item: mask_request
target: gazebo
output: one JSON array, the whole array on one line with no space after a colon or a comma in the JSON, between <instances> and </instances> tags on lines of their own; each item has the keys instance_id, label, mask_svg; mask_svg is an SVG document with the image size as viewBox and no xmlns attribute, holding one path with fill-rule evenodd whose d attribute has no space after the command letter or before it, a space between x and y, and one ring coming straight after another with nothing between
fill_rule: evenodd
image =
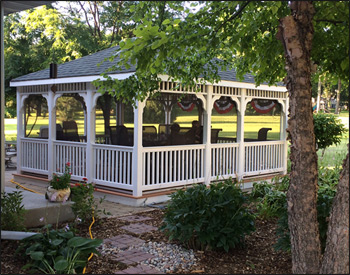
<instances>
[{"instance_id":1,"label":"gazebo","mask_svg":"<svg viewBox=\"0 0 350 275\"><path fill-rule=\"evenodd\" d=\"M270 86L263 84L256 87L253 76L246 74L243 81L238 81L234 71L219 71L222 80L218 83L198 84L198 91L188 90L179 83L170 82L165 74L159 77L163 80L159 83L160 94L142 102L136 101L136 107L129 106L97 91L91 81L101 78L100 74L117 61L104 61L101 66L96 66L118 49L113 47L79 59L13 79L10 85L17 88L17 177L30 177L50 179L53 173L63 172L66 161L71 163L72 180L80 181L84 178L95 183L98 190L112 195L137 199L149 197L155 198L170 192L174 189L197 183L209 184L214 181L230 178L236 178L245 182L243 188L251 188L251 182L285 174L287 170L287 146L286 133L288 102L287 90L284 86ZM135 73L135 67L108 73L113 78L124 79ZM150 107L161 109L156 122L152 120L155 115ZM272 116L277 129L271 128L267 122ZM186 114L190 114L190 119L186 119Z\"/></svg>"}]
</instances>

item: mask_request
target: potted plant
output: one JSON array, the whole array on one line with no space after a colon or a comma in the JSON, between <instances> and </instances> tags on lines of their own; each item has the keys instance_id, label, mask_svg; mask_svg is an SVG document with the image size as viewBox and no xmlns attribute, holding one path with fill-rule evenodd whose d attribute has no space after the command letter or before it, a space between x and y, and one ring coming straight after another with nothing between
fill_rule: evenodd
<instances>
[{"instance_id":1,"label":"potted plant","mask_svg":"<svg viewBox=\"0 0 350 275\"><path fill-rule=\"evenodd\" d=\"M45 196L49 201L54 202L65 202L69 197L71 193L70 184L71 175L70 170L70 164L68 161L65 165L65 172L61 175L60 176L54 173L52 179L49 183Z\"/></svg>"}]
</instances>

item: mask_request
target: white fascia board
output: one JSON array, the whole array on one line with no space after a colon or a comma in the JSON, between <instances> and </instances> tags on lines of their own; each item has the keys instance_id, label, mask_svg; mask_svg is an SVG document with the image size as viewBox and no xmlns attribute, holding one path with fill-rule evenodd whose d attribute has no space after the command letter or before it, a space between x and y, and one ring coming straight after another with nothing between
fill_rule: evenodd
<instances>
[{"instance_id":1,"label":"white fascia board","mask_svg":"<svg viewBox=\"0 0 350 275\"><path fill-rule=\"evenodd\" d=\"M94 75L92 76L70 77L64 78L46 79L40 80L20 81L10 82L10 87L32 86L37 85L59 84L73 83L86 82L91 82L95 80L99 79L103 80L103 77L100 75ZM130 72L132 73L113 74L109 75L112 79L116 79L121 80L125 79L135 74L134 72Z\"/></svg>"},{"instance_id":2,"label":"white fascia board","mask_svg":"<svg viewBox=\"0 0 350 275\"><path fill-rule=\"evenodd\" d=\"M249 83L233 81L222 80L217 83L214 83L214 85L220 86L233 87L237 88L254 89L259 90L278 91L285 92L287 91L286 87L282 86L275 86L261 85L257 86L253 83ZM163 81L168 81L169 76L167 75L159 75L159 78ZM208 82L206 82L206 85L213 85L212 83Z\"/></svg>"}]
</instances>

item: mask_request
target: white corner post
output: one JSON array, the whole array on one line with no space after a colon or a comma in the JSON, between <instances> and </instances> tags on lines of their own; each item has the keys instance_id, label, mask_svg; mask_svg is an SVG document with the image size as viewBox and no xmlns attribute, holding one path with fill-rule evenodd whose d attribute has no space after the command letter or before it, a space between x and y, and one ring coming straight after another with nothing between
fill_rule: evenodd
<instances>
[{"instance_id":1,"label":"white corner post","mask_svg":"<svg viewBox=\"0 0 350 275\"><path fill-rule=\"evenodd\" d=\"M29 96L27 95L21 95L21 94L18 87L17 90L16 94L17 108L17 143L16 147L17 153L17 174L21 174L22 160L22 145L21 141L24 136L24 109L24 105L25 99Z\"/></svg>"},{"instance_id":2,"label":"white corner post","mask_svg":"<svg viewBox=\"0 0 350 275\"><path fill-rule=\"evenodd\" d=\"M283 173L284 175L287 174L288 158L288 144L287 135L288 119L289 102L289 98L287 97L285 101L285 107L283 115L283 130L282 128L283 134L284 145L283 160Z\"/></svg>"},{"instance_id":3,"label":"white corner post","mask_svg":"<svg viewBox=\"0 0 350 275\"><path fill-rule=\"evenodd\" d=\"M87 138L86 141L86 175L85 175L89 182L92 182L94 177L94 164L95 158L94 160L93 146L95 142L95 110L97 99L99 95L93 93L92 89L92 85L88 82L86 94L80 94L84 99L86 106L86 117L84 120L86 123L85 127L86 131L85 134Z\"/></svg>"},{"instance_id":4,"label":"white corner post","mask_svg":"<svg viewBox=\"0 0 350 275\"><path fill-rule=\"evenodd\" d=\"M142 196L142 173L143 169L142 156L143 152L142 139L143 110L145 105L146 99L142 102L138 101L136 103L136 108L134 108L134 141L132 159L132 174L133 196L138 197Z\"/></svg>"},{"instance_id":5,"label":"white corner post","mask_svg":"<svg viewBox=\"0 0 350 275\"><path fill-rule=\"evenodd\" d=\"M204 157L204 182L206 186L209 186L211 181L211 147L211 120L213 101L213 86L211 85L206 85L206 93L207 91L206 100L202 99L203 103L204 114L203 121L203 143L205 144Z\"/></svg>"},{"instance_id":6,"label":"white corner post","mask_svg":"<svg viewBox=\"0 0 350 275\"><path fill-rule=\"evenodd\" d=\"M238 158L238 173L237 178L239 181L242 180L244 174L245 164L245 153L244 132L244 119L246 107L246 89L241 89L240 107L240 111L237 114L237 142L239 143Z\"/></svg>"},{"instance_id":7,"label":"white corner post","mask_svg":"<svg viewBox=\"0 0 350 275\"><path fill-rule=\"evenodd\" d=\"M54 152L54 142L56 139L56 101L59 96L54 93L51 89L51 86L50 88L47 95L42 95L46 98L47 102L49 115L48 136L48 179L51 181L54 170L54 166L56 162L55 159L56 156Z\"/></svg>"}]
</instances>

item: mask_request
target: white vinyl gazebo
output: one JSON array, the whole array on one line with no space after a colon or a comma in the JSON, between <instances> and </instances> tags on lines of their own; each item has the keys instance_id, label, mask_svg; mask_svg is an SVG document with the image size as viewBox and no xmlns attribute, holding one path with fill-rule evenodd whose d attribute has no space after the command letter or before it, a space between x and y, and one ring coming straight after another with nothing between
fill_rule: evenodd
<instances>
[{"instance_id":1,"label":"white vinyl gazebo","mask_svg":"<svg viewBox=\"0 0 350 275\"><path fill-rule=\"evenodd\" d=\"M166 75L160 76L162 80L159 86L161 92L158 98L162 102L165 112L164 123L159 123L155 126L148 126L142 121L147 100L136 103L137 108L133 108L133 121L129 128L129 143L113 143L113 135L118 138L123 133L111 131L124 123L119 117L115 127L110 127L106 135L97 135L96 130L96 109L98 100L101 95L92 84L93 80L101 78L100 73L110 66L111 62L104 62L100 67L96 65L116 51L115 47L57 66L57 77L48 69L22 76L11 81L11 87L17 87L17 115L18 119L17 134L17 175L28 175L50 179L53 173L63 172L66 161L71 163L72 179L77 181L87 178L96 184L98 190L117 195L123 195L135 198L141 198L148 195L171 190L196 183L204 183L208 186L211 182L232 177L249 182L258 179L287 174L287 146L286 133L288 102L287 92L285 86L275 86L261 85L256 87L252 76L247 74L242 82L236 80L235 71L219 71L221 82L213 84L198 84L199 92L187 91L181 85L176 87L177 83L170 82ZM199 106L198 119L201 125L201 140L197 142L172 143L170 139L171 113L172 106L184 92ZM267 101L272 107L278 105L280 109L280 121L278 137L270 138L265 127L265 137L261 138L257 131L257 138L247 138L244 131L247 106L253 102ZM84 134L75 140L64 138L64 125L58 124L56 108L59 98L68 95L80 99L84 116ZM25 112L26 100L34 95L42 96L47 105L48 120L47 133L43 134L44 127L40 129L40 136L34 137L26 136L25 123ZM215 130L212 121L213 106L219 102L233 104L236 110L236 127L235 138L221 137L217 134L221 129ZM109 73L112 78L124 79L135 73L135 67L126 70ZM145 140L147 127L153 131L151 143ZM117 102L116 114L123 111L123 104Z\"/></svg>"}]
</instances>

